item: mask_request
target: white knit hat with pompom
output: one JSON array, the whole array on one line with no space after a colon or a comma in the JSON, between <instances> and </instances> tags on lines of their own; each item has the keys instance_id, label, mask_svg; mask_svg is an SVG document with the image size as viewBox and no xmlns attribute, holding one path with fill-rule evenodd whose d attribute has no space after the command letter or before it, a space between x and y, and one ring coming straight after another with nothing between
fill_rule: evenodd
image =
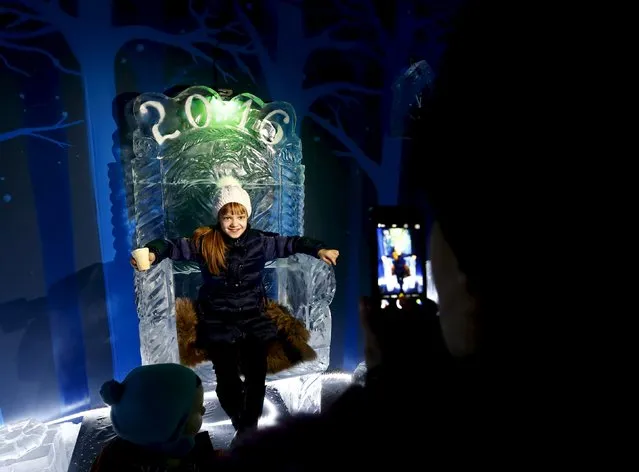
<instances>
[{"instance_id":1,"label":"white knit hat with pompom","mask_svg":"<svg viewBox=\"0 0 639 472\"><path fill-rule=\"evenodd\" d=\"M227 204L232 202L241 204L246 208L248 217L251 217L252 210L250 198L247 192L242 187L238 180L231 176L223 176L217 183L218 191L215 196L213 208L216 216L222 207Z\"/></svg>"}]
</instances>

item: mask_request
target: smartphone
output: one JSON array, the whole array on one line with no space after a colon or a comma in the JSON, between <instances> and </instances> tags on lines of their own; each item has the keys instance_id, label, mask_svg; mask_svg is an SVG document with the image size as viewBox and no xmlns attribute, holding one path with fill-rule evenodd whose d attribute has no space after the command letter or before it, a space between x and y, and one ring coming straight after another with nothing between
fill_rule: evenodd
<instances>
[{"instance_id":1,"label":"smartphone","mask_svg":"<svg viewBox=\"0 0 639 472\"><path fill-rule=\"evenodd\" d=\"M404 207L380 207L370 208L370 229L373 234L371 240L375 242L372 252L372 294L381 309L401 309L411 304L424 306L427 302L426 251L426 234L425 221L422 220L420 211Z\"/></svg>"}]
</instances>

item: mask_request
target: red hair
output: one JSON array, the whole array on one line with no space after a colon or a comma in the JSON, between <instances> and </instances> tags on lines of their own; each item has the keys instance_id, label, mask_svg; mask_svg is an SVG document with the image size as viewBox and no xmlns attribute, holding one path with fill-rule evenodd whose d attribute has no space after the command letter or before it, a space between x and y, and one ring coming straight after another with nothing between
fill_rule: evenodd
<instances>
[{"instance_id":1,"label":"red hair","mask_svg":"<svg viewBox=\"0 0 639 472\"><path fill-rule=\"evenodd\" d=\"M211 274L215 275L219 275L222 269L226 269L225 257L227 248L221 230L216 228L206 226L197 228L194 232L192 237L196 246L200 248L201 253ZM223 206L218 213L218 220L228 215L239 216L248 216L246 208L239 203L231 202Z\"/></svg>"}]
</instances>

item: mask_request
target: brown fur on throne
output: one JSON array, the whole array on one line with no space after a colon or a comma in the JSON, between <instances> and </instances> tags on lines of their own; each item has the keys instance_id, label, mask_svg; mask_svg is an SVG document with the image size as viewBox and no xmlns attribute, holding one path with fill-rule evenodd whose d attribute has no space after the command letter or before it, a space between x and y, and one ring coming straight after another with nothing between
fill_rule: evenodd
<instances>
[{"instance_id":1,"label":"brown fur on throne","mask_svg":"<svg viewBox=\"0 0 639 472\"><path fill-rule=\"evenodd\" d=\"M266 307L265 315L271 319L277 326L278 334L276 340L269 345L267 357L267 373L273 374L290 368L302 362L314 360L317 356L316 352L308 345L310 334L302 322L293 316L287 308L272 300L268 300ZM186 298L176 298L176 324L180 358L181 364L192 367L208 360L207 352L196 347L197 328L198 321L193 300Z\"/></svg>"}]
</instances>

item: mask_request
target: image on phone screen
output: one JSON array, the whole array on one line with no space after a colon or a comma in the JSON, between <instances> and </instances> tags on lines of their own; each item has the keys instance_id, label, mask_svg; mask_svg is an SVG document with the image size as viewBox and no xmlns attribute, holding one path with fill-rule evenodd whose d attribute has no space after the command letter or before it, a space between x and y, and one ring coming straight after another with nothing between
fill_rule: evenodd
<instances>
[{"instance_id":1,"label":"image on phone screen","mask_svg":"<svg viewBox=\"0 0 639 472\"><path fill-rule=\"evenodd\" d=\"M404 297L417 299L418 303L425 296L424 252L422 248L424 241L421 225L417 224L393 224L389 225L377 223L377 284L382 301Z\"/></svg>"}]
</instances>

